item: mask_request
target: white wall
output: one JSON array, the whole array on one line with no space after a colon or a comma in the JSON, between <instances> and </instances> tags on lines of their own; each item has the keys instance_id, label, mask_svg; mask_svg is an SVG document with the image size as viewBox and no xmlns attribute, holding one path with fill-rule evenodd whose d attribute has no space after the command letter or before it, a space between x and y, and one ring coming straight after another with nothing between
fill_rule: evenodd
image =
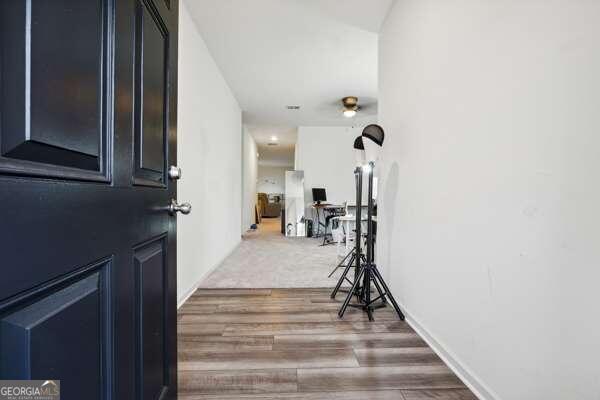
<instances>
[{"instance_id":1,"label":"white wall","mask_svg":"<svg viewBox=\"0 0 600 400\"><path fill-rule=\"evenodd\" d=\"M257 146L255 141L245 126L243 129L242 171L243 179L242 217L241 234L245 233L255 221L255 208L257 200L257 180L258 158Z\"/></svg>"},{"instance_id":2,"label":"white wall","mask_svg":"<svg viewBox=\"0 0 600 400\"><path fill-rule=\"evenodd\" d=\"M385 23L380 39L380 120L387 133L380 191L379 255L384 274L412 319L486 398L522 400L600 400L600 370L598 366L600 329L600 191L597 185L600 180L600 2L580 0L488 0L397 0Z\"/></svg>"},{"instance_id":3,"label":"white wall","mask_svg":"<svg viewBox=\"0 0 600 400\"><path fill-rule=\"evenodd\" d=\"M336 127L299 127L297 144L295 165L297 170L303 170L305 174L305 204L312 204L312 188L321 187L326 189L328 203L341 204L345 201L355 201L355 187L354 174L355 162L353 150L354 139L361 133L362 128Z\"/></svg>"},{"instance_id":4,"label":"white wall","mask_svg":"<svg viewBox=\"0 0 600 400\"><path fill-rule=\"evenodd\" d=\"M291 167L276 167L260 165L258 166L257 191L259 193L285 193L285 172L294 169Z\"/></svg>"},{"instance_id":5,"label":"white wall","mask_svg":"<svg viewBox=\"0 0 600 400\"><path fill-rule=\"evenodd\" d=\"M241 177L241 110L208 51L189 14L186 0L180 3L179 40L178 125L178 159L184 175L178 184L178 200L189 202L193 205L192 214L178 218L178 297L181 302L206 274L223 260L240 241Z\"/></svg>"}]
</instances>

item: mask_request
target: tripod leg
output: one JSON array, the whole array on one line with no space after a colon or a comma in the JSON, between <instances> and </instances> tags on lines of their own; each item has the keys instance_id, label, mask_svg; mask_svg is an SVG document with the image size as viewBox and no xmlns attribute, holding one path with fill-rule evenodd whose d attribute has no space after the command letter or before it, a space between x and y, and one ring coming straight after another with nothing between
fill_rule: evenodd
<instances>
[{"instance_id":1,"label":"tripod leg","mask_svg":"<svg viewBox=\"0 0 600 400\"><path fill-rule=\"evenodd\" d=\"M369 306L365 306L366 311L368 316L369 321L374 321L373 313L371 307Z\"/></svg>"},{"instance_id":2,"label":"tripod leg","mask_svg":"<svg viewBox=\"0 0 600 400\"><path fill-rule=\"evenodd\" d=\"M387 303L386 295L385 293L382 289L377 279L373 279L373 282L380 296L383 303Z\"/></svg>"},{"instance_id":3,"label":"tripod leg","mask_svg":"<svg viewBox=\"0 0 600 400\"><path fill-rule=\"evenodd\" d=\"M342 267L343 266L339 265L337 266L332 270L328 276L329 279L338 269Z\"/></svg>"},{"instance_id":4,"label":"tripod leg","mask_svg":"<svg viewBox=\"0 0 600 400\"><path fill-rule=\"evenodd\" d=\"M338 317L342 318L354 293L356 289L356 288L360 282L360 277L364 274L365 268L366 267L362 267L351 288L341 308L338 313Z\"/></svg>"},{"instance_id":5,"label":"tripod leg","mask_svg":"<svg viewBox=\"0 0 600 400\"><path fill-rule=\"evenodd\" d=\"M400 319L400 320L404 321L405 317L395 300L391 292L380 274L376 266L374 266L373 270L377 279L378 279L385 291L387 296L392 304L398 315Z\"/></svg>"},{"instance_id":6,"label":"tripod leg","mask_svg":"<svg viewBox=\"0 0 600 400\"><path fill-rule=\"evenodd\" d=\"M344 262L350 257L355 255L355 250L352 248L346 255L338 265L340 266L344 266Z\"/></svg>"},{"instance_id":7,"label":"tripod leg","mask_svg":"<svg viewBox=\"0 0 600 400\"><path fill-rule=\"evenodd\" d=\"M345 266L344 263L352 254L353 257L353 254L354 250L351 250L342 260L332 271L328 276L328 278L332 276L338 268L344 267Z\"/></svg>"},{"instance_id":8,"label":"tripod leg","mask_svg":"<svg viewBox=\"0 0 600 400\"><path fill-rule=\"evenodd\" d=\"M337 294L349 271L352 266L353 266L351 261L346 267L345 267L344 271L338 281L335 288L331 294L331 298L334 299ZM353 254L351 260L355 258Z\"/></svg>"}]
</instances>

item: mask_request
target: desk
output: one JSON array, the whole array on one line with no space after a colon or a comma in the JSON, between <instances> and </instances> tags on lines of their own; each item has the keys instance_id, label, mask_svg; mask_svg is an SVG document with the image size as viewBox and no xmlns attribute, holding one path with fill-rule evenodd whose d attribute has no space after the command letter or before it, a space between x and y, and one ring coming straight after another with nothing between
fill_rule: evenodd
<instances>
[{"instance_id":1,"label":"desk","mask_svg":"<svg viewBox=\"0 0 600 400\"><path fill-rule=\"evenodd\" d=\"M316 213L316 232L315 237L320 237L320 231L321 225L324 229L323 235L327 234L326 233L325 212L329 210L334 210L345 209L345 206L341 205L336 205L323 203L319 204L314 203L310 206L313 210L313 221ZM323 214L323 221L321 221L321 214ZM322 212L319 211L322 210Z\"/></svg>"}]
</instances>

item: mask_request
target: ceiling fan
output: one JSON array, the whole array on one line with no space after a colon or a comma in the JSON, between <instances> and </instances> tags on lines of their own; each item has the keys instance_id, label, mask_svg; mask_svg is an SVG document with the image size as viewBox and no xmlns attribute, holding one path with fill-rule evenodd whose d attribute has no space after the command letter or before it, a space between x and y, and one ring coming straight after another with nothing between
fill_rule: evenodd
<instances>
[{"instance_id":1,"label":"ceiling fan","mask_svg":"<svg viewBox=\"0 0 600 400\"><path fill-rule=\"evenodd\" d=\"M354 96L347 96L341 100L343 105L342 112L344 117L351 118L355 116L359 111L367 115L373 115L377 113L377 103L375 99L365 98L361 98L360 105L358 97Z\"/></svg>"}]
</instances>

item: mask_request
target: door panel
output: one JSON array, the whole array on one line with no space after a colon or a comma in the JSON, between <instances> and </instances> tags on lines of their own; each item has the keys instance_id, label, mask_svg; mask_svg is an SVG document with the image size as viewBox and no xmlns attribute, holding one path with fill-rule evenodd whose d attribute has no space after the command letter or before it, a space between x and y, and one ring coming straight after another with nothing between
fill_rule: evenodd
<instances>
[{"instance_id":1,"label":"door panel","mask_svg":"<svg viewBox=\"0 0 600 400\"><path fill-rule=\"evenodd\" d=\"M164 184L166 166L167 114L167 95L168 80L167 68L169 64L168 55L168 32L160 16L151 2L139 1L137 12L137 25L136 46L137 50L136 65L137 96L140 100L136 107L135 151L136 163L134 182L141 185L160 186Z\"/></svg>"},{"instance_id":2,"label":"door panel","mask_svg":"<svg viewBox=\"0 0 600 400\"><path fill-rule=\"evenodd\" d=\"M1 72L3 85L1 90L2 118L0 124L0 170L29 175L42 175L77 179L108 180L107 157L107 131L106 110L108 106L107 86L108 50L111 45L111 33L108 6L109 2L97 0L62 0L58 1L34 0L8 0L0 3L0 13L2 20L2 49L5 54L2 58Z\"/></svg>"},{"instance_id":3,"label":"door panel","mask_svg":"<svg viewBox=\"0 0 600 400\"><path fill-rule=\"evenodd\" d=\"M5 310L0 320L0 373L4 379L60 379L71 384L64 386L62 395L68 398L102 399L108 382L104 379L108 374L110 339L110 316L107 275L110 261L105 261L88 268L67 280L56 283L22 297Z\"/></svg>"},{"instance_id":4,"label":"door panel","mask_svg":"<svg viewBox=\"0 0 600 400\"><path fill-rule=\"evenodd\" d=\"M166 386L166 379L168 368L166 364L164 315L166 307L166 258L164 242L165 237L161 237L135 249L134 256L137 288L137 320L138 338L137 359L139 364L138 371L138 399L152 399L159 398Z\"/></svg>"},{"instance_id":5,"label":"door panel","mask_svg":"<svg viewBox=\"0 0 600 400\"><path fill-rule=\"evenodd\" d=\"M0 379L61 379L62 400L97 399L108 400L175 399L177 395L176 304L176 218L168 214L168 206L176 194L176 182L165 179L167 165L176 165L177 35L178 1L172 0L168 9L164 0L1 0L0 11L0 255Z\"/></svg>"}]
</instances>

